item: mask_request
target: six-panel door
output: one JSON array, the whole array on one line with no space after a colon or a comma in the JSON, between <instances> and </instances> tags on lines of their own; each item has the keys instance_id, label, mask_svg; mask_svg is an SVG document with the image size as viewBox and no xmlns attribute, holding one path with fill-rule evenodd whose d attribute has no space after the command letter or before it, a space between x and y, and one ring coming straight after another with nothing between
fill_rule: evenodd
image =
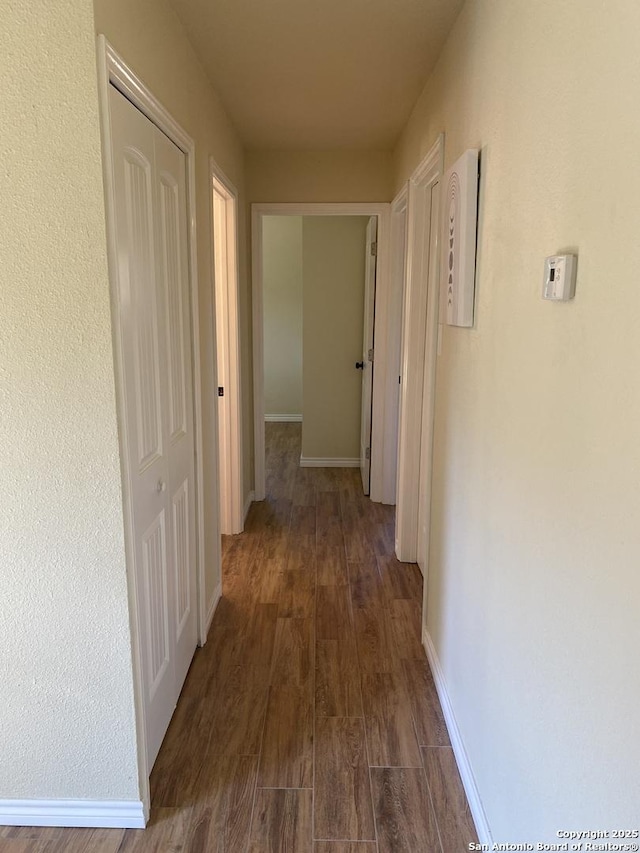
<instances>
[{"instance_id":1,"label":"six-panel door","mask_svg":"<svg viewBox=\"0 0 640 853\"><path fill-rule=\"evenodd\" d=\"M148 770L152 767L173 712L197 643L195 564L194 433L185 155L114 87L110 86L111 137L115 193L115 212L118 259L117 327L124 379L123 450L128 480L126 487L133 530L135 586L141 648Z\"/></svg>"}]
</instances>

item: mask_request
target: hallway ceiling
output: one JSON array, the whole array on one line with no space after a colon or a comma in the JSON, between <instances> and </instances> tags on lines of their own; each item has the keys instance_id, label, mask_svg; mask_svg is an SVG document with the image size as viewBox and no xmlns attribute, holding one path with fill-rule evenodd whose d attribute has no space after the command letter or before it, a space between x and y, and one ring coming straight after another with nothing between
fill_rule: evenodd
<instances>
[{"instance_id":1,"label":"hallway ceiling","mask_svg":"<svg viewBox=\"0 0 640 853\"><path fill-rule=\"evenodd\" d=\"M363 148L387 150L393 147L432 68L464 0L171 0L173 5L237 129L245 146L250 149L290 149Z\"/></svg>"}]
</instances>

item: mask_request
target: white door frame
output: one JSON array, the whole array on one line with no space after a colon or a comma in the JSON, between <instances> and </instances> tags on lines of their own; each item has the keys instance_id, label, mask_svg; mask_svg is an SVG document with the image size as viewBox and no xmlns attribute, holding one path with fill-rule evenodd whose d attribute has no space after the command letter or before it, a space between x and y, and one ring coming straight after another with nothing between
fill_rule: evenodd
<instances>
[{"instance_id":1,"label":"white door frame","mask_svg":"<svg viewBox=\"0 0 640 853\"><path fill-rule=\"evenodd\" d=\"M196 564L198 599L198 632L201 646L206 640L206 612L204 566L204 491L202 414L196 237L195 171L195 145L191 139L117 53L102 34L97 39L98 75L105 197L108 260L111 297L115 379L122 471L124 524L130 619L132 628L133 666L139 781L146 822L150 809L149 769L146 747L146 726L144 715L142 668L142 646L137 609L139 598L133 566L133 512L131 500L128 454L124 451L129 442L126 425L124 384L123 344L120 334L118 292L118 269L115 218L115 186L110 151L109 85L112 84L184 152L187 164L187 187L191 321L192 325L194 401L197 551Z\"/></svg>"},{"instance_id":2,"label":"white door frame","mask_svg":"<svg viewBox=\"0 0 640 853\"><path fill-rule=\"evenodd\" d=\"M219 500L221 533L226 534L236 534L242 532L244 524L241 387L238 264L239 253L238 232L238 192L211 156L210 161L210 190L212 246L212 260L211 264L213 293L212 305L216 311L211 323L216 332L216 354L224 353L224 398L226 402L224 418L218 418L219 476ZM214 190L225 199L226 234L226 287L222 294L215 276L215 237Z\"/></svg>"},{"instance_id":3,"label":"white door frame","mask_svg":"<svg viewBox=\"0 0 640 853\"><path fill-rule=\"evenodd\" d=\"M437 345L439 286L439 239L436 239L435 253L430 256L431 191L443 177L444 135L440 134L436 141L410 178L408 186L408 220L402 343L402 365L401 376L396 525L396 553L399 560L406 562L418 562L418 516L420 481L420 470L430 485L432 469L432 447ZM423 439L422 418L423 411L429 413L430 422L423 433L429 440L421 447ZM421 466L421 450L428 456ZM435 231L439 238L440 230L438 221ZM428 211L425 203L429 199Z\"/></svg>"},{"instance_id":4,"label":"white door frame","mask_svg":"<svg viewBox=\"0 0 640 853\"><path fill-rule=\"evenodd\" d=\"M399 379L401 372L402 350L402 321L407 242L407 219L408 185L404 185L391 204L390 247L390 286L388 290L387 327L387 350L388 362L386 391L387 403L385 410L385 446L384 457L385 473L384 477L385 487L383 504L395 504L397 499L397 476L399 433L400 391Z\"/></svg>"},{"instance_id":5,"label":"white door frame","mask_svg":"<svg viewBox=\"0 0 640 853\"><path fill-rule=\"evenodd\" d=\"M263 217L271 215L314 216L378 216L378 252L375 317L375 344L374 365L373 396L370 497L372 501L381 502L385 493L384 470L385 389L386 385L387 303L389 256L390 204L386 203L252 203L252 279L253 335L254 425L255 471L255 500L260 501L265 499L264 381L263 270L262 251Z\"/></svg>"}]
</instances>

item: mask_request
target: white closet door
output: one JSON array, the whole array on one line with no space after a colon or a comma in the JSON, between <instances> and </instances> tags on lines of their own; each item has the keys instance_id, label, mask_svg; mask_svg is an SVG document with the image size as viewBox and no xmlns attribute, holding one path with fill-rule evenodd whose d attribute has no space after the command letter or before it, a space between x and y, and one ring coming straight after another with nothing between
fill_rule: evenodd
<instances>
[{"instance_id":1,"label":"white closet door","mask_svg":"<svg viewBox=\"0 0 640 853\"><path fill-rule=\"evenodd\" d=\"M111 142L114 174L118 278L119 335L125 388L124 447L128 477L127 489L132 515L137 615L140 627L148 767L153 765L175 707L196 643L193 398L189 312L185 156L144 116L114 88L110 87Z\"/></svg>"},{"instance_id":2,"label":"white closet door","mask_svg":"<svg viewBox=\"0 0 640 853\"><path fill-rule=\"evenodd\" d=\"M165 346L167 390L166 423L168 468L169 525L172 551L171 558L175 596L171 617L175 636L176 700L182 687L197 644L197 618L195 564L196 532L195 515L194 412L189 286L186 175L186 157L159 129L154 128L157 202L158 269L166 310Z\"/></svg>"}]
</instances>

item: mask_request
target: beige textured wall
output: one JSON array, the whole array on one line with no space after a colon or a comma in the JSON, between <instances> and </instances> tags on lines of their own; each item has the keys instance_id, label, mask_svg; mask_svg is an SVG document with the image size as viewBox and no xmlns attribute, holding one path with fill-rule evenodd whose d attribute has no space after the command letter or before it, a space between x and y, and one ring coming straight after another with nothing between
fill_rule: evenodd
<instances>
[{"instance_id":1,"label":"beige textured wall","mask_svg":"<svg viewBox=\"0 0 640 853\"><path fill-rule=\"evenodd\" d=\"M355 369L355 362L362 358L366 229L368 218L356 216L304 216L303 221L303 411L302 456L312 458L358 458L360 452L361 372Z\"/></svg>"},{"instance_id":2,"label":"beige textured wall","mask_svg":"<svg viewBox=\"0 0 640 853\"><path fill-rule=\"evenodd\" d=\"M392 197L393 164L390 152L348 150L344 151L248 151L246 157L246 175L247 197L250 202L292 203L313 202L381 202L390 201Z\"/></svg>"},{"instance_id":3,"label":"beige textured wall","mask_svg":"<svg viewBox=\"0 0 640 853\"><path fill-rule=\"evenodd\" d=\"M2 143L0 147L0 444L0 544L1 608L0 625L0 798L54 798L139 799L120 470L115 401L92 6L90 0L38 0L32 3L3 3L0 36Z\"/></svg>"},{"instance_id":4,"label":"beige textured wall","mask_svg":"<svg viewBox=\"0 0 640 853\"><path fill-rule=\"evenodd\" d=\"M432 532L429 577L428 623L495 841L554 841L557 829L637 827L640 798L639 652L640 560L640 398L636 376L640 358L638 279L640 258L639 55L640 5L622 0L534 0L468 0L396 151L396 187L400 186L440 131L444 131L447 166L468 147L482 148L476 326L471 330L446 328L438 366ZM567 305L544 302L540 297L544 256L568 250L579 253L576 299Z\"/></svg>"},{"instance_id":5,"label":"beige textured wall","mask_svg":"<svg viewBox=\"0 0 640 853\"><path fill-rule=\"evenodd\" d=\"M243 153L232 126L190 45L179 21L167 0L94 0L96 32L103 33L116 49L196 143L196 205L200 301L199 306L200 324L205 482L205 534L207 602L220 580L216 565L216 555L219 550L219 526L216 508L217 468L216 431L217 406L213 340L212 311L209 175L209 156L213 157L239 191L239 211L244 207ZM247 274L245 218L239 214L240 242L240 297L243 385L243 431L245 495L250 491L253 469L252 400L250 330L250 292Z\"/></svg>"},{"instance_id":6,"label":"beige textured wall","mask_svg":"<svg viewBox=\"0 0 640 853\"><path fill-rule=\"evenodd\" d=\"M302 369L303 307L302 216L264 216L263 221L263 307L264 329L264 397L265 413L275 415L292 414L301 415L303 403L302 387L303 383Z\"/></svg>"}]
</instances>

